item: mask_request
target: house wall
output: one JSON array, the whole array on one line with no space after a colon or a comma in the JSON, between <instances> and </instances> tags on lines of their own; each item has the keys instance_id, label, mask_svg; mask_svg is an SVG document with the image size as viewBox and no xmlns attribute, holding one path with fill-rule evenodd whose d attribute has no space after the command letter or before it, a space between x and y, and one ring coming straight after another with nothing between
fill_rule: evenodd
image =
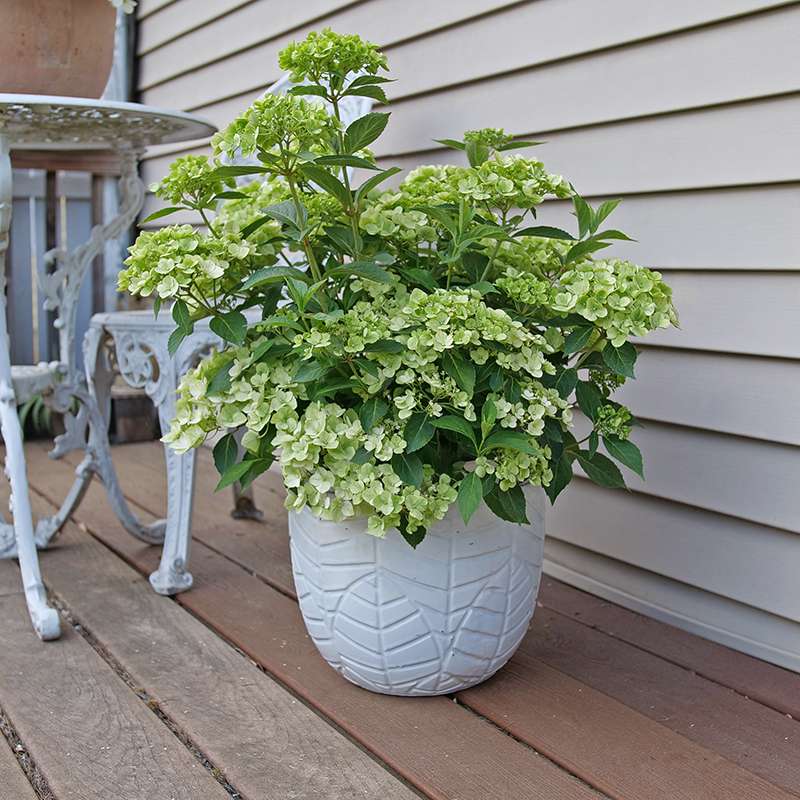
<instances>
[{"instance_id":1,"label":"house wall","mask_svg":"<svg viewBox=\"0 0 800 800\"><path fill-rule=\"evenodd\" d=\"M377 151L382 160L405 167L454 158L431 140L488 125L548 141L538 152L552 171L565 173L591 199L625 196L614 222L640 242L617 248L617 252L662 270L674 288L682 329L659 333L642 343L638 379L621 393L647 425L636 437L646 456L647 483L631 479L631 492L609 492L578 478L550 515L547 571L567 582L793 669L800 670L800 292L800 3L747 0L673 0L665 4L634 0L429 1L253 0L141 0L139 11L139 88L143 102L194 111L222 126L279 77L275 54L289 41L327 24L342 32L357 32L384 46L397 82L390 85L392 121ZM149 181L162 175L175 150L153 150L142 167ZM541 219L570 224L566 205L548 202Z\"/></svg>"}]
</instances>

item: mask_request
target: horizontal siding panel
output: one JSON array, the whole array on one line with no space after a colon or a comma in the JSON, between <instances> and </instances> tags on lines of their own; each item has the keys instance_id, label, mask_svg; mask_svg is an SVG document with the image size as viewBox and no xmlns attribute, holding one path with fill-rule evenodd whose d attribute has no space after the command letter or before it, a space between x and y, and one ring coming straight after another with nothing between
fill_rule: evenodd
<instances>
[{"instance_id":1,"label":"horizontal siding panel","mask_svg":"<svg viewBox=\"0 0 800 800\"><path fill-rule=\"evenodd\" d=\"M534 66L718 21L738 15L781 6L786 2L754 2L750 0L705 0L701 4L690 0L672 0L668 3L643 3L638 0L604 0L601 14L596 13L596 4L591 0L539 0L518 5L485 18L447 29L435 35L387 49L392 70L399 80L392 86L392 96L398 98ZM453 58L465 45L469 48L469 58ZM417 67L425 63L425 70Z\"/></svg>"},{"instance_id":2,"label":"horizontal siding panel","mask_svg":"<svg viewBox=\"0 0 800 800\"><path fill-rule=\"evenodd\" d=\"M583 195L646 193L757 184L800 180L800 153L794 144L800 137L800 99L799 95L741 103L726 106L544 134L545 144L526 152L542 160L551 172L564 174ZM409 169L421 163L466 164L463 154L455 150L437 149L395 158L391 156L382 159L383 163Z\"/></svg>"},{"instance_id":3,"label":"horizontal siding panel","mask_svg":"<svg viewBox=\"0 0 800 800\"><path fill-rule=\"evenodd\" d=\"M613 214L613 224L635 238L638 242L615 245L614 251L617 255L664 269L788 270L800 270L800 230L796 222L800 217L800 184L783 186L755 187L629 196ZM567 203L553 202L544 204L538 213L542 223L562 225L574 230L574 221Z\"/></svg>"},{"instance_id":4,"label":"horizontal siding panel","mask_svg":"<svg viewBox=\"0 0 800 800\"><path fill-rule=\"evenodd\" d=\"M251 0L213 0L213 2L198 2L198 0L170 0L170 2L160 4L157 15L150 12L146 16L143 9L140 16L137 34L137 54L142 56L176 37L180 37L200 26L206 26L218 16L228 13L240 6L248 4ZM143 67L147 59L141 59L140 63ZM148 6L156 4L151 2Z\"/></svg>"},{"instance_id":5,"label":"horizontal siding panel","mask_svg":"<svg viewBox=\"0 0 800 800\"><path fill-rule=\"evenodd\" d=\"M546 574L633 610L800 673L800 625L784 618L656 574L572 545L549 536L545 542L544 570Z\"/></svg>"},{"instance_id":6,"label":"horizontal siding panel","mask_svg":"<svg viewBox=\"0 0 800 800\"><path fill-rule=\"evenodd\" d=\"M800 450L793 446L761 441L666 424L648 420L645 427L635 429L632 437L643 453L646 482L626 470L626 480L630 488L638 493L662 498L796 533L800 530ZM579 420L577 427L580 432L586 426ZM800 554L800 539L795 539Z\"/></svg>"},{"instance_id":7,"label":"horizontal siding panel","mask_svg":"<svg viewBox=\"0 0 800 800\"><path fill-rule=\"evenodd\" d=\"M277 53L290 42L303 38L309 31L329 25L341 33L356 32L368 40L383 44L421 35L446 25L509 5L510 0L462 0L458 3L431 3L424 0L373 0L356 4L351 0L314 0L300 4L266 2L262 0L184 37L151 54L144 60L139 84L148 102L158 103L165 96L181 97L185 108L207 105L223 97L264 87L279 77ZM169 80L170 76L192 69L191 73Z\"/></svg>"},{"instance_id":8,"label":"horizontal siding panel","mask_svg":"<svg viewBox=\"0 0 800 800\"><path fill-rule=\"evenodd\" d=\"M626 493L600 488L583 479L577 479L548 513L547 535L610 557L783 616L800 622L800 594L797 590L797 561L789 556L800 551L800 542L795 534L632 493Z\"/></svg>"},{"instance_id":9,"label":"horizontal siding panel","mask_svg":"<svg viewBox=\"0 0 800 800\"><path fill-rule=\"evenodd\" d=\"M797 396L800 383L800 364L787 360L682 351L647 347L641 350L636 366L637 379L629 381L614 397L630 407L637 416L658 421L800 446L800 403Z\"/></svg>"},{"instance_id":10,"label":"horizontal siding panel","mask_svg":"<svg viewBox=\"0 0 800 800\"><path fill-rule=\"evenodd\" d=\"M140 21L161 9L171 4L173 4L178 0L138 0L136 10L137 21L138 19Z\"/></svg>"},{"instance_id":11,"label":"horizontal siding panel","mask_svg":"<svg viewBox=\"0 0 800 800\"><path fill-rule=\"evenodd\" d=\"M377 155L409 153L429 148L433 139L489 125L520 133L551 131L796 91L800 89L800 60L796 59L800 7L793 7L542 67L399 102L395 106L394 122L380 142Z\"/></svg>"},{"instance_id":12,"label":"horizontal siding panel","mask_svg":"<svg viewBox=\"0 0 800 800\"><path fill-rule=\"evenodd\" d=\"M655 345L800 359L800 274L778 273L727 273L676 271L665 275L674 292L674 301L680 317L681 329L660 330L647 337L646 342Z\"/></svg>"}]
</instances>

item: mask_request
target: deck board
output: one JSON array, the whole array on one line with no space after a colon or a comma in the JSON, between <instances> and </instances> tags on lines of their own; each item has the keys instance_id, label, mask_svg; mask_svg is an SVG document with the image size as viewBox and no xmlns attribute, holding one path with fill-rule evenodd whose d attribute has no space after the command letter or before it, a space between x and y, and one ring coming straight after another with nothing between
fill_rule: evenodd
<instances>
[{"instance_id":1,"label":"deck board","mask_svg":"<svg viewBox=\"0 0 800 800\"><path fill-rule=\"evenodd\" d=\"M178 601L230 641L427 796L439 800L486 800L489 796L498 800L588 800L600 795L523 744L517 742L466 709L445 698L411 699L376 696L344 681L322 661L306 633L295 602L198 542L191 557L196 587L180 596ZM94 535L146 574L157 565L158 549L143 546L122 530L102 497L102 488L93 485L76 516ZM45 488L48 496L57 496L70 481L70 469L63 464L49 470ZM43 473L44 463L38 452L31 450L28 457L32 475ZM58 557L58 552L44 553L43 570L48 575L48 559ZM138 489L148 492L148 486L138 484Z\"/></svg>"},{"instance_id":2,"label":"deck board","mask_svg":"<svg viewBox=\"0 0 800 800\"><path fill-rule=\"evenodd\" d=\"M610 696L655 721L781 787L800 794L800 723L688 669L579 622L582 617L569 618L546 607L539 609L521 651ZM271 473L260 480L256 497L267 513L264 525L229 520L227 494L220 503L204 503L196 537L293 597L294 591L289 564L286 523L282 512L280 478ZM125 457L118 459L122 478L137 504L147 504L156 513L166 501L164 488L147 484L148 492L135 490L148 477L163 471L160 449L147 445L135 445L125 449ZM683 650L690 653L692 645L703 655L712 650L722 662L727 655L743 658L762 685L769 678L791 676L795 695L800 695L800 677L658 622L667 637L675 632L685 641ZM216 476L207 450L199 451L198 496L212 497ZM544 580L546 595L583 594L551 580ZM593 606L618 608L587 595Z\"/></svg>"},{"instance_id":3,"label":"deck board","mask_svg":"<svg viewBox=\"0 0 800 800\"><path fill-rule=\"evenodd\" d=\"M230 800L227 792L184 747L74 629L65 623L57 646L41 642L31 628L22 594L0 597L3 642L2 667L0 671L0 703L57 798L80 798L84 800L137 800L166 797L178 800ZM0 571L17 571L14 562L0 562Z\"/></svg>"},{"instance_id":4,"label":"deck board","mask_svg":"<svg viewBox=\"0 0 800 800\"><path fill-rule=\"evenodd\" d=\"M37 800L36 794L12 751L0 734L0 784L7 797L17 800Z\"/></svg>"},{"instance_id":5,"label":"deck board","mask_svg":"<svg viewBox=\"0 0 800 800\"><path fill-rule=\"evenodd\" d=\"M155 703L182 729L236 789L248 797L270 800L285 800L303 786L302 797L311 800L327 800L380 797L389 800L411 800L415 795L407 787L179 606L153 592L146 580L86 533L69 523L57 548L47 554L47 585L73 610L79 620L124 667ZM37 510L45 510L40 497Z\"/></svg>"},{"instance_id":6,"label":"deck board","mask_svg":"<svg viewBox=\"0 0 800 800\"><path fill-rule=\"evenodd\" d=\"M800 720L800 690L798 686L798 675L790 671L609 602L554 580L545 580L540 593L540 602L546 606L598 630L702 675L794 718Z\"/></svg>"},{"instance_id":7,"label":"deck board","mask_svg":"<svg viewBox=\"0 0 800 800\"><path fill-rule=\"evenodd\" d=\"M459 697L465 704L614 798L786 798L800 786L796 722L764 705L691 672L689 667L592 625L597 608L611 605L548 580L542 596L548 607L540 609L517 658L493 680ZM293 597L279 479L272 474L261 478L256 498L268 514L264 524L229 519L229 497L211 496L215 478L208 453L200 451L193 565L197 587L179 600L342 727L429 796L453 797L452 777L437 783L442 768L426 761L442 750L440 742L419 738L398 744L363 718L392 708L393 719L413 722L400 708L406 701L379 697L380 712L357 699L368 694L348 686L334 698L343 682L323 664L303 632ZM165 500L162 459L158 444L116 447L117 464L127 493L139 508L159 514ZM100 487L93 487L77 518L137 568L146 572L155 566L158 553L123 534L100 498ZM486 748L467 737L444 734L453 763L467 764ZM747 677L789 676L782 688L800 693L800 677L745 656L752 664ZM687 661L695 644L703 660L710 652L705 641L679 631L681 658ZM40 490L58 495L69 478L69 468L62 464ZM451 731L484 721L444 700L461 715L447 718ZM509 791L496 797L529 796L501 779L498 785ZM476 798L490 789L483 775L478 777ZM568 595L563 608L551 599L559 593ZM716 656L733 652L713 644ZM274 641L284 646L276 658Z\"/></svg>"}]
</instances>

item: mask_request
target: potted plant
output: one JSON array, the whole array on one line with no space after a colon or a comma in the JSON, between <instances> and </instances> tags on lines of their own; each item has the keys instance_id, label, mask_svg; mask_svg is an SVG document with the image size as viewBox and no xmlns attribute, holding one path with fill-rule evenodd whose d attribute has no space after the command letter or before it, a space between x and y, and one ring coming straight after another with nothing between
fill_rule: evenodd
<instances>
[{"instance_id":1,"label":"potted plant","mask_svg":"<svg viewBox=\"0 0 800 800\"><path fill-rule=\"evenodd\" d=\"M57 95L99 98L106 87L113 61L116 8L130 14L136 6L135 0L4 0L0 30L0 51L3 55L0 76L0 91L7 93Z\"/></svg>"},{"instance_id":2,"label":"potted plant","mask_svg":"<svg viewBox=\"0 0 800 800\"><path fill-rule=\"evenodd\" d=\"M539 161L511 152L535 144L517 141L494 128L442 142L464 152L468 166L420 166L394 188L386 188L399 169L378 167L368 149L387 125L387 113L370 113L344 128L339 106L348 95L366 95L384 103L385 59L374 45L326 30L285 48L279 60L297 85L286 95L262 97L212 140L215 157L256 154L258 166L225 166L199 155L180 158L154 190L171 204L153 218L189 208L204 216L205 232L183 224L140 234L120 276L120 288L172 304L174 349L203 316L226 344L189 373L181 383L176 420L164 440L183 452L222 432L213 452L223 487L237 480L246 484L279 460L287 493L293 565L303 617L322 655L347 679L375 691L397 694L439 694L476 684L500 668L517 648L533 612L541 568L545 497L554 502L579 465L588 478L608 488L625 486L617 462L642 475L642 455L628 437L636 420L611 395L635 370L634 337L676 323L670 291L656 271L598 253L626 235L605 225L618 200L591 207L562 177L548 173ZM578 232L536 224L536 208L548 197L573 203ZM574 406L586 416L580 438L571 431ZM237 189L234 180L244 175L263 178ZM242 459L233 434L241 428ZM353 182L352 168L370 177Z\"/></svg>"}]
</instances>

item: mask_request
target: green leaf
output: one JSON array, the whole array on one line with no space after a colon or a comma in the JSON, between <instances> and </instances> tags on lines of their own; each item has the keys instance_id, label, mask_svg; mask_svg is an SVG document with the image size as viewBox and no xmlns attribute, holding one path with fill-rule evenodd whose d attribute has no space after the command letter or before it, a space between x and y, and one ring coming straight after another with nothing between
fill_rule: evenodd
<instances>
[{"instance_id":1,"label":"green leaf","mask_svg":"<svg viewBox=\"0 0 800 800\"><path fill-rule=\"evenodd\" d=\"M327 193L335 198L345 207L349 207L352 200L351 193L341 181L325 169L312 164L306 163L299 166L300 170L306 178L316 184Z\"/></svg>"},{"instance_id":2,"label":"green leaf","mask_svg":"<svg viewBox=\"0 0 800 800\"><path fill-rule=\"evenodd\" d=\"M431 273L429 271L419 268L408 268L403 271L403 275L408 277L411 283L415 283L431 291L435 291L437 284Z\"/></svg>"},{"instance_id":3,"label":"green leaf","mask_svg":"<svg viewBox=\"0 0 800 800\"><path fill-rule=\"evenodd\" d=\"M568 355L572 354L580 350L587 344L591 337L594 330L593 325L577 327L566 337L563 346L563 352Z\"/></svg>"},{"instance_id":4,"label":"green leaf","mask_svg":"<svg viewBox=\"0 0 800 800\"><path fill-rule=\"evenodd\" d=\"M593 218L593 213L591 208L583 198L576 194L573 198L574 211L578 221L579 229L579 237L581 239L589 233L591 229Z\"/></svg>"},{"instance_id":5,"label":"green leaf","mask_svg":"<svg viewBox=\"0 0 800 800\"><path fill-rule=\"evenodd\" d=\"M447 138L441 139L434 139L435 142L445 145L447 147L463 151L466 147L465 143L458 140Z\"/></svg>"},{"instance_id":6,"label":"green leaf","mask_svg":"<svg viewBox=\"0 0 800 800\"><path fill-rule=\"evenodd\" d=\"M177 211L184 210L184 207L172 206L174 207L166 207L154 212L141 221L139 224L142 225L155 220L169 215Z\"/></svg>"},{"instance_id":7,"label":"green leaf","mask_svg":"<svg viewBox=\"0 0 800 800\"><path fill-rule=\"evenodd\" d=\"M481 417L481 426L482 434L485 436L493 427L497 417L497 409L495 404L491 397L487 397L482 408Z\"/></svg>"},{"instance_id":8,"label":"green leaf","mask_svg":"<svg viewBox=\"0 0 800 800\"><path fill-rule=\"evenodd\" d=\"M423 471L423 463L417 455L406 453L395 454L391 460L391 464L392 468L399 478L405 483L419 488L422 484L424 474Z\"/></svg>"},{"instance_id":9,"label":"green leaf","mask_svg":"<svg viewBox=\"0 0 800 800\"><path fill-rule=\"evenodd\" d=\"M327 92L326 88L318 85L299 85L290 87L287 91L287 93L295 96L319 96L324 98L327 97Z\"/></svg>"},{"instance_id":10,"label":"green leaf","mask_svg":"<svg viewBox=\"0 0 800 800\"><path fill-rule=\"evenodd\" d=\"M170 355L174 356L183 340L191 332L179 327L173 331L168 340L168 351Z\"/></svg>"},{"instance_id":11,"label":"green leaf","mask_svg":"<svg viewBox=\"0 0 800 800\"><path fill-rule=\"evenodd\" d=\"M542 141L512 141L495 148L500 152L508 151L508 150L524 148L536 146L546 143Z\"/></svg>"},{"instance_id":12,"label":"green leaf","mask_svg":"<svg viewBox=\"0 0 800 800\"><path fill-rule=\"evenodd\" d=\"M257 477L270 467L274 460L271 456L268 458L259 458L246 461L245 463L249 465L249 469L238 479L240 485L244 490Z\"/></svg>"},{"instance_id":13,"label":"green leaf","mask_svg":"<svg viewBox=\"0 0 800 800\"><path fill-rule=\"evenodd\" d=\"M428 419L427 415L423 413L414 413L408 420L405 427L403 435L406 441L405 453L411 453L417 451L426 445L431 439L435 433L435 429Z\"/></svg>"},{"instance_id":14,"label":"green leaf","mask_svg":"<svg viewBox=\"0 0 800 800\"><path fill-rule=\"evenodd\" d=\"M346 130L344 138L345 149L350 153L356 152L366 147L378 138L386 127L389 117L388 113L373 113L361 117L350 124Z\"/></svg>"},{"instance_id":15,"label":"green leaf","mask_svg":"<svg viewBox=\"0 0 800 800\"><path fill-rule=\"evenodd\" d=\"M267 207L263 209L265 215L298 230L304 228L307 222L308 217L305 209L301 204L298 212L298 208L293 201L288 200Z\"/></svg>"},{"instance_id":16,"label":"green leaf","mask_svg":"<svg viewBox=\"0 0 800 800\"><path fill-rule=\"evenodd\" d=\"M345 277L351 275L381 283L391 283L393 279L391 274L380 266L372 262L364 261L356 261L331 269L326 272L326 277Z\"/></svg>"},{"instance_id":17,"label":"green leaf","mask_svg":"<svg viewBox=\"0 0 800 800\"><path fill-rule=\"evenodd\" d=\"M496 486L483 497L487 505L500 519L520 524L528 523L525 497L522 488L518 485L506 491L502 491Z\"/></svg>"},{"instance_id":18,"label":"green leaf","mask_svg":"<svg viewBox=\"0 0 800 800\"><path fill-rule=\"evenodd\" d=\"M370 397L362 406L358 412L362 427L365 432L369 432L374 426L379 421L387 414L389 407L385 401L377 397Z\"/></svg>"},{"instance_id":19,"label":"green leaf","mask_svg":"<svg viewBox=\"0 0 800 800\"><path fill-rule=\"evenodd\" d=\"M253 273L244 283L241 288L244 290L267 284L280 283L290 278L307 282L310 280L309 276L297 268L286 266L272 266L262 268Z\"/></svg>"},{"instance_id":20,"label":"green leaf","mask_svg":"<svg viewBox=\"0 0 800 800\"><path fill-rule=\"evenodd\" d=\"M186 303L182 300L176 300L172 307L172 317L177 326L188 334L192 332L193 328L193 323Z\"/></svg>"},{"instance_id":21,"label":"green leaf","mask_svg":"<svg viewBox=\"0 0 800 800\"><path fill-rule=\"evenodd\" d=\"M604 362L611 370L620 375L627 377L634 378L634 366L637 356L637 351L632 343L626 342L618 348L607 342L602 352L602 357Z\"/></svg>"},{"instance_id":22,"label":"green leaf","mask_svg":"<svg viewBox=\"0 0 800 800\"><path fill-rule=\"evenodd\" d=\"M514 233L514 237L523 237L527 236L545 238L564 240L574 240L575 236L559 228L550 226L534 226L522 229Z\"/></svg>"},{"instance_id":23,"label":"green leaf","mask_svg":"<svg viewBox=\"0 0 800 800\"><path fill-rule=\"evenodd\" d=\"M597 240L609 240L636 241L622 231L614 229L609 229L595 234L594 238Z\"/></svg>"},{"instance_id":24,"label":"green leaf","mask_svg":"<svg viewBox=\"0 0 800 800\"><path fill-rule=\"evenodd\" d=\"M263 166L220 166L214 170L213 175L219 178L226 178L257 174L263 174L271 171Z\"/></svg>"},{"instance_id":25,"label":"green leaf","mask_svg":"<svg viewBox=\"0 0 800 800\"><path fill-rule=\"evenodd\" d=\"M274 218L270 215L263 215L247 225L239 231L242 238L247 238L254 232L265 224L274 220Z\"/></svg>"},{"instance_id":26,"label":"green leaf","mask_svg":"<svg viewBox=\"0 0 800 800\"><path fill-rule=\"evenodd\" d=\"M343 96L362 96L369 97L381 103L386 104L389 102L384 91L381 87L373 85L366 85L362 86L358 86L354 88L350 88L344 92Z\"/></svg>"},{"instance_id":27,"label":"green leaf","mask_svg":"<svg viewBox=\"0 0 800 800\"><path fill-rule=\"evenodd\" d=\"M234 434L230 433L222 437L216 444L213 449L213 457L216 469L221 476L225 474L236 462L239 456L239 447Z\"/></svg>"},{"instance_id":28,"label":"green leaf","mask_svg":"<svg viewBox=\"0 0 800 800\"><path fill-rule=\"evenodd\" d=\"M217 371L209 382L207 395L218 395L227 390L231 384L230 373L233 363L229 362Z\"/></svg>"},{"instance_id":29,"label":"green leaf","mask_svg":"<svg viewBox=\"0 0 800 800\"><path fill-rule=\"evenodd\" d=\"M491 153L490 148L485 144L474 141L467 141L465 149L470 166L477 167L488 160Z\"/></svg>"},{"instance_id":30,"label":"green leaf","mask_svg":"<svg viewBox=\"0 0 800 800\"><path fill-rule=\"evenodd\" d=\"M330 156L323 156L315 159L314 163L323 166L342 166L374 170L381 170L374 162L354 155L332 155Z\"/></svg>"},{"instance_id":31,"label":"green leaf","mask_svg":"<svg viewBox=\"0 0 800 800\"><path fill-rule=\"evenodd\" d=\"M251 196L239 191L232 190L228 191L224 191L219 193L211 199L215 201L219 200L242 199L247 199Z\"/></svg>"},{"instance_id":32,"label":"green leaf","mask_svg":"<svg viewBox=\"0 0 800 800\"><path fill-rule=\"evenodd\" d=\"M475 367L471 362L460 356L455 354L451 351L446 351L442 360L442 365L446 372L456 383L459 387L471 397L474 391L475 381Z\"/></svg>"},{"instance_id":33,"label":"green leaf","mask_svg":"<svg viewBox=\"0 0 800 800\"><path fill-rule=\"evenodd\" d=\"M370 458L370 454L363 447L359 447L351 460L353 464L358 464L358 465L366 463Z\"/></svg>"},{"instance_id":34,"label":"green leaf","mask_svg":"<svg viewBox=\"0 0 800 800\"><path fill-rule=\"evenodd\" d=\"M642 455L638 447L631 441L622 439L616 436L603 436L603 443L608 453L614 458L644 479L643 464L643 460Z\"/></svg>"},{"instance_id":35,"label":"green leaf","mask_svg":"<svg viewBox=\"0 0 800 800\"><path fill-rule=\"evenodd\" d=\"M470 519L478 508L483 498L483 492L481 480L474 472L469 472L462 480L459 487L457 498L457 502L460 513L465 524L469 524Z\"/></svg>"},{"instance_id":36,"label":"green leaf","mask_svg":"<svg viewBox=\"0 0 800 800\"><path fill-rule=\"evenodd\" d=\"M571 368L563 370L557 378L555 384L555 388L562 399L568 399L576 387L578 380L578 374L576 368Z\"/></svg>"},{"instance_id":37,"label":"green leaf","mask_svg":"<svg viewBox=\"0 0 800 800\"><path fill-rule=\"evenodd\" d=\"M356 193L356 202L360 202L369 192L383 182L401 171L400 167L392 167L374 175L365 181L358 189Z\"/></svg>"},{"instance_id":38,"label":"green leaf","mask_svg":"<svg viewBox=\"0 0 800 800\"><path fill-rule=\"evenodd\" d=\"M611 244L591 238L579 242L569 249L565 258L566 262L569 263L592 253L608 247Z\"/></svg>"},{"instance_id":39,"label":"green leaf","mask_svg":"<svg viewBox=\"0 0 800 800\"><path fill-rule=\"evenodd\" d=\"M599 437L596 430L592 430L589 436L588 441L588 452L590 458L594 456L597 451L599 444Z\"/></svg>"},{"instance_id":40,"label":"green leaf","mask_svg":"<svg viewBox=\"0 0 800 800\"><path fill-rule=\"evenodd\" d=\"M577 451L577 458L581 466L589 478L594 482L601 486L609 488L620 488L625 487L625 483L621 473L617 466L608 458L599 452L590 457L586 451Z\"/></svg>"},{"instance_id":41,"label":"green leaf","mask_svg":"<svg viewBox=\"0 0 800 800\"><path fill-rule=\"evenodd\" d=\"M251 459L234 464L227 469L220 479L214 491L218 491L239 481L249 471L252 466L253 460Z\"/></svg>"},{"instance_id":42,"label":"green leaf","mask_svg":"<svg viewBox=\"0 0 800 800\"><path fill-rule=\"evenodd\" d=\"M365 345L364 350L366 352L393 353L398 353L403 352L406 348L402 343L394 340L384 339Z\"/></svg>"},{"instance_id":43,"label":"green leaf","mask_svg":"<svg viewBox=\"0 0 800 800\"><path fill-rule=\"evenodd\" d=\"M453 415L448 415L441 417L432 419L431 424L436 428L447 430L460 434L466 438L477 448L477 443L475 437L475 433L472 427L464 418Z\"/></svg>"},{"instance_id":44,"label":"green leaf","mask_svg":"<svg viewBox=\"0 0 800 800\"><path fill-rule=\"evenodd\" d=\"M481 449L484 451L496 448L501 448L510 449L532 455L540 455L540 450L532 444L529 436L523 433L506 429L501 429L496 431L486 438Z\"/></svg>"},{"instance_id":45,"label":"green leaf","mask_svg":"<svg viewBox=\"0 0 800 800\"><path fill-rule=\"evenodd\" d=\"M349 85L349 88L365 85L390 83L396 80L376 75L361 75L353 80Z\"/></svg>"},{"instance_id":46,"label":"green leaf","mask_svg":"<svg viewBox=\"0 0 800 800\"><path fill-rule=\"evenodd\" d=\"M327 371L324 366L315 361L311 360L302 363L296 371L293 377L294 382L299 383L307 383L318 379Z\"/></svg>"},{"instance_id":47,"label":"green leaf","mask_svg":"<svg viewBox=\"0 0 800 800\"><path fill-rule=\"evenodd\" d=\"M589 382L579 381L576 387L576 397L580 409L589 419L594 420L598 410L605 402L605 400L597 387L593 383Z\"/></svg>"},{"instance_id":48,"label":"green leaf","mask_svg":"<svg viewBox=\"0 0 800 800\"><path fill-rule=\"evenodd\" d=\"M606 200L598 207L594 213L594 224L598 227L616 208L620 203L622 199Z\"/></svg>"},{"instance_id":49,"label":"green leaf","mask_svg":"<svg viewBox=\"0 0 800 800\"><path fill-rule=\"evenodd\" d=\"M210 329L224 340L239 345L243 343L245 338L247 327L247 321L244 315L238 311L231 311L223 315L213 317L210 322Z\"/></svg>"},{"instance_id":50,"label":"green leaf","mask_svg":"<svg viewBox=\"0 0 800 800\"><path fill-rule=\"evenodd\" d=\"M398 528L399 531L408 544L415 549L425 538L427 531L424 527L418 527L413 531L408 530L408 523L406 518L401 518Z\"/></svg>"},{"instance_id":51,"label":"green leaf","mask_svg":"<svg viewBox=\"0 0 800 800\"><path fill-rule=\"evenodd\" d=\"M544 489L550 501L554 504L557 497L570 482L573 477L572 463L567 455L562 453L559 459L552 467L553 477L549 485Z\"/></svg>"}]
</instances>

